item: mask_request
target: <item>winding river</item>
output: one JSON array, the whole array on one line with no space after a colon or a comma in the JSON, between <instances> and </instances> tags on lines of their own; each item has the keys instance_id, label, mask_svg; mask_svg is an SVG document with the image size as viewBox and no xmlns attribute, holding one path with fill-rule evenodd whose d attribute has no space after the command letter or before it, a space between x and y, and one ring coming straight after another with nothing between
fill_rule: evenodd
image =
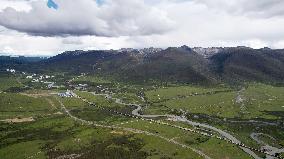
<instances>
[{"instance_id":1,"label":"winding river","mask_svg":"<svg viewBox=\"0 0 284 159\"><path fill-rule=\"evenodd\" d=\"M137 108L132 111L132 115L133 115L145 118L151 118L166 117L173 120L183 122L193 126L203 127L204 128L209 129L219 134L223 137L235 143L239 144L242 142L229 133L225 131L210 125L193 121L189 120L185 117L184 116L168 115L143 115L139 113L142 109L142 106L138 104L134 104L130 103L131 104L124 103L121 99L113 97L109 94L100 94L92 93L93 95L100 96L106 96L104 97L110 100L114 100L117 104L119 104L127 106L134 106ZM255 159L263 159L257 155L251 150L247 148L243 147L240 147L241 149ZM268 155L266 156L270 158L268 159L274 159L274 157ZM139 97L143 100L141 101L145 101L143 97ZM276 154L274 153L268 152L271 154Z\"/></svg>"},{"instance_id":2,"label":"winding river","mask_svg":"<svg viewBox=\"0 0 284 159\"><path fill-rule=\"evenodd\" d=\"M259 140L259 136L264 136L268 137L273 140L275 140L274 138L269 135L261 133L251 133L250 137L258 143L258 144L263 145L261 148L267 151L271 154L284 153L284 148L280 149L276 147L274 147L266 143L260 139ZM271 156L267 155L266 158L267 159L275 159Z\"/></svg>"}]
</instances>

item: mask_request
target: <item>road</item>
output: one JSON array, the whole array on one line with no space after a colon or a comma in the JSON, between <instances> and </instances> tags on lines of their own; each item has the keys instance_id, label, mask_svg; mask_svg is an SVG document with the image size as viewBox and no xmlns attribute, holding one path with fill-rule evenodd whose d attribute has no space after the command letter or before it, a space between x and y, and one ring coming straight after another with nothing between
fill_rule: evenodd
<instances>
[{"instance_id":1,"label":"road","mask_svg":"<svg viewBox=\"0 0 284 159\"><path fill-rule=\"evenodd\" d=\"M269 154L274 154L274 155L278 153L278 154L283 153L284 153L284 148L280 149L276 147L274 147L266 143L260 139L259 140L259 136L264 136L268 137L273 140L275 140L274 138L266 134L260 133L251 133L250 137L258 143L258 144L263 145L262 148L263 149L264 149L269 152L271 153ZM267 154L266 159L273 159L273 157L272 157L268 155Z\"/></svg>"},{"instance_id":2,"label":"road","mask_svg":"<svg viewBox=\"0 0 284 159\"><path fill-rule=\"evenodd\" d=\"M132 128L128 128L116 126L112 126L106 125L98 124L92 121L88 121L83 119L81 119L72 115L70 112L58 98L56 98L57 100L60 104L62 109L68 116L74 120L83 124L90 125L92 126L105 128L112 129L118 129L134 133L138 133L145 134L145 135L157 137L166 141L182 147L185 148L189 149L198 154L204 158L207 159L211 159L211 158L202 152L198 150L184 144L178 142L172 139L167 138L161 135L157 134L142 130Z\"/></svg>"},{"instance_id":3,"label":"road","mask_svg":"<svg viewBox=\"0 0 284 159\"><path fill-rule=\"evenodd\" d=\"M110 94L100 94L92 93L93 95L106 96L104 97L110 100L114 100L117 104L119 104L127 106L136 106L136 110L135 108L132 112L132 115L137 116L144 118L151 118L166 117L172 119L176 121L184 122L190 125L194 126L201 127L212 130L212 131L216 132L226 139L230 140L231 142L232 143L238 145L242 145L244 146L239 146L241 149L255 159L263 159L256 154L256 153L246 146L243 145L242 142L235 137L229 133L225 131L210 125L193 121L189 120L185 117L181 116L169 115L142 115L138 112L140 112L142 108L142 106L138 104L126 103L125 103L120 99L112 97ZM271 159L276 158L270 155L275 155L276 154L271 154L268 152L267 156L270 156ZM142 100L145 101L143 98L142 96Z\"/></svg>"}]
</instances>

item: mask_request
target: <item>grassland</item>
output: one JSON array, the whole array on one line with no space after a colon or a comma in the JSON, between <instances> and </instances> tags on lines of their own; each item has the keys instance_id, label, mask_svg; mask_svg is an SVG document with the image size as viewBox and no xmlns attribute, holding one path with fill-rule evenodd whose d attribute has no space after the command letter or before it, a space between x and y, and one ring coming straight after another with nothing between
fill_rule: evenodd
<instances>
[{"instance_id":1,"label":"grassland","mask_svg":"<svg viewBox=\"0 0 284 159\"><path fill-rule=\"evenodd\" d=\"M96 95L96 96L91 93L88 92L76 91L76 95L77 94L82 97L87 99L88 101L93 102L96 104L100 105L98 106L107 107L114 107L118 106L115 102L110 100L106 99L104 95Z\"/></svg>"},{"instance_id":2,"label":"grassland","mask_svg":"<svg viewBox=\"0 0 284 159\"><path fill-rule=\"evenodd\" d=\"M247 88L243 93L243 95L245 99L245 106L247 110L248 113L247 117L254 117L271 119L275 119L275 116L274 116L268 112L284 112L284 87L277 87L268 85L260 84L252 84L247 87Z\"/></svg>"},{"instance_id":3,"label":"grassland","mask_svg":"<svg viewBox=\"0 0 284 159\"><path fill-rule=\"evenodd\" d=\"M212 88L203 90L197 89L191 86L187 86L166 88L160 88L146 92L145 93L149 103L149 106L144 109L144 114L162 114L173 112L177 112L181 109L189 113L190 120L198 120L203 123L208 123L215 126L233 133L235 137L239 139L247 145L260 149L260 145L250 137L251 133L260 133L267 134L273 137L275 140L263 140L272 145L279 148L284 146L282 144L284 139L283 126L283 115L284 109L283 105L284 93L284 88L280 87L256 83L248 83L241 89L229 89ZM258 121L257 123L242 122L238 123L229 121L246 121L250 119ZM267 125L265 122L279 123L276 125ZM242 98L241 102L237 102L238 97ZM193 118L195 114L199 116L198 119ZM203 144L207 146L211 144ZM206 148L202 150L206 152ZM207 152L214 154L214 152Z\"/></svg>"},{"instance_id":4,"label":"grassland","mask_svg":"<svg viewBox=\"0 0 284 159\"><path fill-rule=\"evenodd\" d=\"M15 159L20 159L27 158L32 157L30 158L44 159L45 157L44 151L43 153L41 149L42 143L42 141L33 140L35 141L31 141L23 142L19 143L8 146L2 149L0 149L0 154L1 158L6 159L12 158Z\"/></svg>"},{"instance_id":5,"label":"grassland","mask_svg":"<svg viewBox=\"0 0 284 159\"><path fill-rule=\"evenodd\" d=\"M113 97L116 98L121 99L123 102L128 103L142 104L143 102L142 103L141 98L137 97L137 94L133 93L116 93L118 94L114 94Z\"/></svg>"},{"instance_id":6,"label":"grassland","mask_svg":"<svg viewBox=\"0 0 284 159\"><path fill-rule=\"evenodd\" d=\"M230 91L230 89L223 86L217 87L207 88L203 87L191 86L173 86L171 87L164 87L156 88L156 89L145 92L147 99L152 102L157 102L174 98L184 98L188 96L192 96L200 94L212 94L216 92L223 92Z\"/></svg>"},{"instance_id":7,"label":"grassland","mask_svg":"<svg viewBox=\"0 0 284 159\"><path fill-rule=\"evenodd\" d=\"M11 75L0 75L0 91L4 91L12 87L22 87L23 85L18 82L16 78Z\"/></svg>"},{"instance_id":8,"label":"grassland","mask_svg":"<svg viewBox=\"0 0 284 159\"><path fill-rule=\"evenodd\" d=\"M170 112L170 110L175 109L182 109L191 113L202 114L207 114L212 116L216 116L226 118L241 118L245 119L252 118L277 118L276 116L272 116L267 112L275 112L284 111L284 107L282 106L284 102L284 87L274 87L269 85L259 84L249 84L244 91L233 90L226 88L199 88L188 86L165 88L161 88L154 90L146 92L145 93L148 100L152 105L148 110L145 110L146 113L156 113L159 109ZM237 102L236 100L237 96L241 96L243 98L243 102Z\"/></svg>"},{"instance_id":9,"label":"grassland","mask_svg":"<svg viewBox=\"0 0 284 159\"><path fill-rule=\"evenodd\" d=\"M19 94L11 93L1 93L0 96L0 119L18 118L29 117L34 117L46 115L50 113L54 113L56 110L54 103L54 98L40 97L37 98Z\"/></svg>"},{"instance_id":10,"label":"grassland","mask_svg":"<svg viewBox=\"0 0 284 159\"><path fill-rule=\"evenodd\" d=\"M62 111L60 101L64 104L71 114L81 119L104 125L119 125L125 128L133 128L145 131L177 141L190 147L199 150L212 158L249 158L249 156L237 147L220 140L203 136L162 125L141 121L112 113L98 108L97 106L126 113L130 113L133 108L119 104L102 96L96 96L88 92L75 91L75 93L95 103L95 106L88 105L79 98L66 98L56 97L55 93L62 90L53 90L32 89L16 93L0 92L0 120L15 118L33 117L34 121L18 123L9 123L0 121L0 158L6 159L15 158L56 158L60 157L71 158L75 156L79 158L91 158L95 155L99 158L148 159L175 159L202 158L198 154L187 148L176 145L158 137L139 133L135 133L119 129L109 129L91 126L87 126L75 121ZM185 86L171 85L170 87L146 86L115 84L108 80L97 77L85 76L74 81L78 83L89 82L90 86L95 88L98 84L108 88L115 93L113 97L121 99L126 103L138 103L146 106L143 114L166 114L180 109L187 110L190 114L205 115L216 118L218 122L208 119L201 118L197 119L233 133L239 139L249 146L260 148L258 144L249 137L250 133L254 132L267 133L277 140L273 142L265 137L264 140L280 148L284 142L284 135L282 129L276 126L262 126L250 124L232 124L222 119L249 119L257 117L272 121L281 119L284 92L283 88L260 84L250 84L242 91L223 86L206 88L198 86ZM144 102L136 95L142 92L148 102ZM188 125L171 121L166 121L172 124L180 125L190 128L194 128ZM237 103L235 98L239 95L245 100L241 103ZM20 82L16 81L11 87Z\"/></svg>"},{"instance_id":11,"label":"grassland","mask_svg":"<svg viewBox=\"0 0 284 159\"><path fill-rule=\"evenodd\" d=\"M227 143L226 142L215 139L211 139L207 137L194 133L181 131L178 129L162 125L158 125L154 123L151 123L143 121L138 121L140 122L136 122L125 124L124 127L129 127L138 128L144 130L164 136L168 138L176 140L198 150L202 151L203 152L209 156L213 158L234 158L236 159L241 158L245 159L246 158L250 158L249 156L245 154L237 147Z\"/></svg>"},{"instance_id":12,"label":"grassland","mask_svg":"<svg viewBox=\"0 0 284 159\"><path fill-rule=\"evenodd\" d=\"M40 116L35 121L27 123L16 123L12 124L6 123L1 123L0 128L2 130L7 130L0 132L1 143L0 146L0 158L6 159L15 158L42 158L71 157L72 154L78 155L82 158L89 158L95 155L104 158L160 158L164 157L177 158L200 158L197 154L179 146L173 145L161 139L141 134L135 134L123 131L83 126L64 115L58 115L54 114L47 116ZM62 99L68 108L72 109L71 112L80 117L80 114L74 113L74 110L86 109L86 106L75 100L72 100L67 102ZM105 121L110 117L114 117L98 112L96 113L97 110L91 110L95 114L82 115L82 117L87 117L88 120L96 120ZM48 105L41 105L41 107L51 107ZM33 100L30 102L39 102ZM30 107L36 109L36 107ZM60 111L59 107L57 111ZM117 118L115 121L119 121Z\"/></svg>"},{"instance_id":13,"label":"grassland","mask_svg":"<svg viewBox=\"0 0 284 159\"><path fill-rule=\"evenodd\" d=\"M108 84L113 83L109 80L98 76L94 76L86 75L88 76L75 77L74 83L75 82L80 82L78 83L83 82L87 82L99 84Z\"/></svg>"}]
</instances>

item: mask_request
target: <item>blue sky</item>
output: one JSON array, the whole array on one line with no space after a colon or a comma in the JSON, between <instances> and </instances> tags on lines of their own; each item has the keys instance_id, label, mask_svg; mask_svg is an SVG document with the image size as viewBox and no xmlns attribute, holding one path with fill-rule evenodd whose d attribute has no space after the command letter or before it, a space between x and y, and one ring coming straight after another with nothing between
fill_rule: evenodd
<instances>
[{"instance_id":1,"label":"blue sky","mask_svg":"<svg viewBox=\"0 0 284 159\"><path fill-rule=\"evenodd\" d=\"M58 9L58 5L52 0L48 0L47 5L49 8L52 8L57 10Z\"/></svg>"},{"instance_id":2,"label":"blue sky","mask_svg":"<svg viewBox=\"0 0 284 159\"><path fill-rule=\"evenodd\" d=\"M267 47L276 48L284 48L284 0L278 0L198 0L86 0L0 0L0 52L7 54L18 54L22 55L31 54L41 54L48 55L58 53L67 50L84 49L82 50L95 49L118 49L124 47L132 47L136 48L151 47L159 47L178 46L183 45L207 47L218 46L234 46L243 45L255 48ZM17 20L13 17L17 16Z\"/></svg>"},{"instance_id":3,"label":"blue sky","mask_svg":"<svg viewBox=\"0 0 284 159\"><path fill-rule=\"evenodd\" d=\"M57 5L55 0L48 0L47 5L49 8L52 8L57 10L58 9L58 5ZM97 5L102 5L104 2L104 0L97 0L95 1L99 4Z\"/></svg>"},{"instance_id":4,"label":"blue sky","mask_svg":"<svg viewBox=\"0 0 284 159\"><path fill-rule=\"evenodd\" d=\"M104 2L104 0L96 0L99 5L102 5Z\"/></svg>"}]
</instances>

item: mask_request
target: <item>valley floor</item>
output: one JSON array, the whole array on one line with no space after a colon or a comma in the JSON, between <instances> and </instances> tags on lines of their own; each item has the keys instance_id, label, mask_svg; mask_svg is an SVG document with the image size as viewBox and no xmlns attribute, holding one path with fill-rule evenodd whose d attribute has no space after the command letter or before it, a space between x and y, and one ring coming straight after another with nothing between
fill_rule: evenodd
<instances>
[{"instance_id":1,"label":"valley floor","mask_svg":"<svg viewBox=\"0 0 284 159\"><path fill-rule=\"evenodd\" d=\"M79 76L62 76L58 74L48 75L54 78L47 78L45 82L33 82L34 79L28 79L23 74L0 75L0 158L6 159L15 158L54 158L58 159L71 158L137 159L183 159L210 158L214 159L227 158L233 159L246 158L284 158L284 88L257 83L249 83L239 88L233 88L223 85L208 87L172 84L162 85L138 85L121 83L100 77L83 74ZM48 87L52 81L52 87Z\"/></svg>"}]
</instances>

